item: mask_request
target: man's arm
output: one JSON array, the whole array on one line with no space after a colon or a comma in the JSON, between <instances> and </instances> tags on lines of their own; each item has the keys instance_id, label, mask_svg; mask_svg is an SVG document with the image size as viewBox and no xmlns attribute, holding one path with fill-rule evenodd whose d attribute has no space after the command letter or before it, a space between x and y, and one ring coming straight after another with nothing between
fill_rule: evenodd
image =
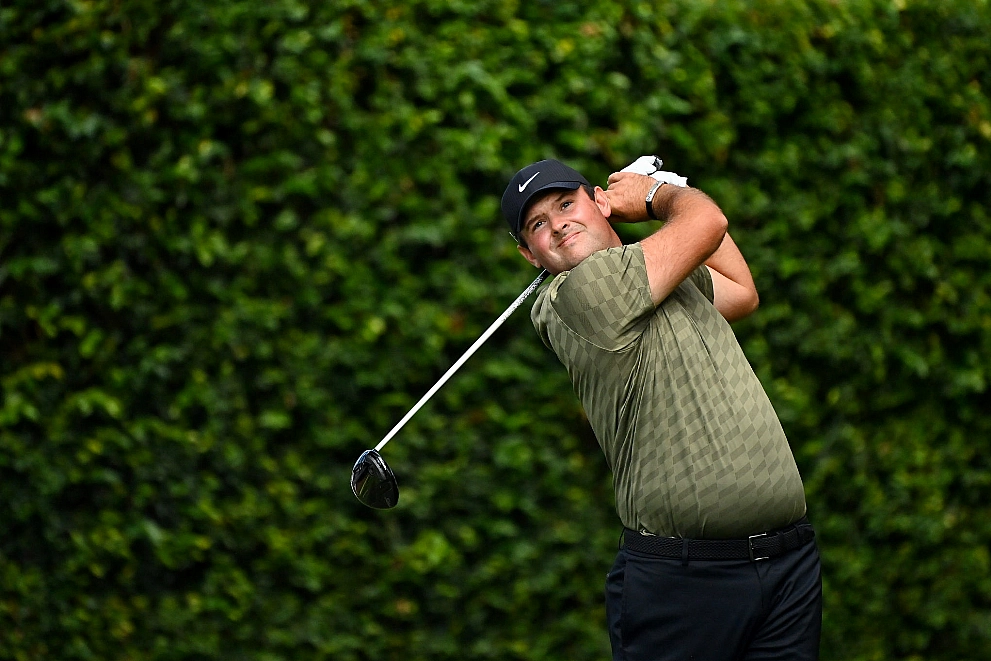
<instances>
[{"instance_id":1,"label":"man's arm","mask_svg":"<svg viewBox=\"0 0 991 661\"><path fill-rule=\"evenodd\" d=\"M703 263L709 268L713 283L715 308L730 322L750 315L758 307L759 297L746 261L726 230L727 222L719 207L705 194L695 189L678 187L669 184L661 187L655 196L653 206L657 218L667 223L642 242L653 300L657 305L696 268ZM615 222L636 222L648 220L643 199L654 182L648 177L627 173L615 173L609 177L609 188L606 192L612 207L611 220Z\"/></svg>"},{"instance_id":2,"label":"man's arm","mask_svg":"<svg viewBox=\"0 0 991 661\"><path fill-rule=\"evenodd\" d=\"M715 308L730 322L746 317L755 311L759 303L759 297L750 271L745 259L728 233L726 233L719 247L705 262L712 276Z\"/></svg>"},{"instance_id":3,"label":"man's arm","mask_svg":"<svg viewBox=\"0 0 991 661\"><path fill-rule=\"evenodd\" d=\"M726 235L727 220L717 205L704 193L696 189L668 185L661 186L653 200L653 208L657 218L666 223L654 233L640 242L643 249L652 299L656 305L662 301L694 270L716 254ZM614 222L638 222L648 220L644 199L655 180L643 175L619 172L609 176L606 194L609 199L611 210L610 220ZM714 268L714 290L724 288L722 283L716 285L716 273L724 275L718 268Z\"/></svg>"}]
</instances>

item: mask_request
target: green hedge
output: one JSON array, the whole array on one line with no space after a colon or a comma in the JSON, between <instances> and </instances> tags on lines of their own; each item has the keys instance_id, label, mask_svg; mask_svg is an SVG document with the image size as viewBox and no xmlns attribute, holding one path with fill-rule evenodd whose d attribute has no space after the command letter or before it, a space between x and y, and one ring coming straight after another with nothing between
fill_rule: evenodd
<instances>
[{"instance_id":1,"label":"green hedge","mask_svg":"<svg viewBox=\"0 0 991 661\"><path fill-rule=\"evenodd\" d=\"M518 167L542 157L564 158L598 182L642 153L655 153L722 204L761 290L762 308L737 330L784 423L804 476L825 569L824 659L978 659L991 647L991 415L987 407L991 345L991 8L985 0L555 2L342 0L334 3L162 0L18 1L0 9L0 659L600 659L608 656L601 591L619 534L609 475L564 372L534 335L524 310L513 317L383 452L402 483L401 506L387 513L365 510L348 491L349 468L361 451L373 446L536 274L516 254L497 210L503 185ZM630 241L654 227L626 229Z\"/></svg>"}]
</instances>

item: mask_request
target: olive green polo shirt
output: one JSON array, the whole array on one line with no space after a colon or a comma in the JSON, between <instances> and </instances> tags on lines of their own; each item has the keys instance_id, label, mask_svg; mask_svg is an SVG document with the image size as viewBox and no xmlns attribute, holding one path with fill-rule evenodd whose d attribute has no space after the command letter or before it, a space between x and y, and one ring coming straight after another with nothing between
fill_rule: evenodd
<instances>
[{"instance_id":1,"label":"olive green polo shirt","mask_svg":"<svg viewBox=\"0 0 991 661\"><path fill-rule=\"evenodd\" d=\"M791 524L805 514L806 506L803 485L791 450L773 407L726 320L713 305L712 279L707 267L700 267L657 306L652 303L642 247L636 244L598 251L570 271L559 274L538 294L530 316L543 342L552 349L567 369L613 475L617 511L624 526L663 536L712 539L742 537Z\"/></svg>"}]
</instances>

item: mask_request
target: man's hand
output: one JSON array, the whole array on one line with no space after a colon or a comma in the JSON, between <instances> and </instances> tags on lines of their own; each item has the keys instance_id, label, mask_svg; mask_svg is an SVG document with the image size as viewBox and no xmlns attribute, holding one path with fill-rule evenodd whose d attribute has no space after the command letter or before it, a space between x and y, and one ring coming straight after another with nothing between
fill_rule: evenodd
<instances>
[{"instance_id":1,"label":"man's hand","mask_svg":"<svg viewBox=\"0 0 991 661\"><path fill-rule=\"evenodd\" d=\"M663 161L655 155L646 155L640 157L619 172L611 174L608 180L608 188L606 192L613 210L611 221L616 222L639 222L650 219L646 206L646 196L657 181L664 182L666 186L687 187L687 179L673 172L662 171Z\"/></svg>"},{"instance_id":2,"label":"man's hand","mask_svg":"<svg viewBox=\"0 0 991 661\"><path fill-rule=\"evenodd\" d=\"M640 222L649 220L646 210L645 199L647 194L656 181L649 176L624 172L615 172L608 177L608 187L605 193L609 201L612 211L610 218L610 222Z\"/></svg>"},{"instance_id":3,"label":"man's hand","mask_svg":"<svg viewBox=\"0 0 991 661\"><path fill-rule=\"evenodd\" d=\"M658 181L660 181L680 187L688 187L687 178L681 176L673 172L665 171L660 169L663 165L663 161L655 155L646 155L640 157L630 164L621 170L621 172L627 172L649 176Z\"/></svg>"}]
</instances>

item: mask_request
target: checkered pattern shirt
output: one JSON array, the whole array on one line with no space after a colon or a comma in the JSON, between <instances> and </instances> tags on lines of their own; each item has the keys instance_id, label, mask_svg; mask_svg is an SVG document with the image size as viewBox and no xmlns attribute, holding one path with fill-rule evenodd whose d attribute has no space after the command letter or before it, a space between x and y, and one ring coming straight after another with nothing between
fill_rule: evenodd
<instances>
[{"instance_id":1,"label":"checkered pattern shirt","mask_svg":"<svg viewBox=\"0 0 991 661\"><path fill-rule=\"evenodd\" d=\"M636 244L598 251L571 270L558 275L538 294L530 316L541 338L565 365L613 474L617 511L624 526L665 536L714 539L746 536L791 524L805 513L804 487L787 440L770 402L726 320L713 306L712 278L706 266L696 270L656 307L652 302L642 248Z\"/></svg>"}]
</instances>

